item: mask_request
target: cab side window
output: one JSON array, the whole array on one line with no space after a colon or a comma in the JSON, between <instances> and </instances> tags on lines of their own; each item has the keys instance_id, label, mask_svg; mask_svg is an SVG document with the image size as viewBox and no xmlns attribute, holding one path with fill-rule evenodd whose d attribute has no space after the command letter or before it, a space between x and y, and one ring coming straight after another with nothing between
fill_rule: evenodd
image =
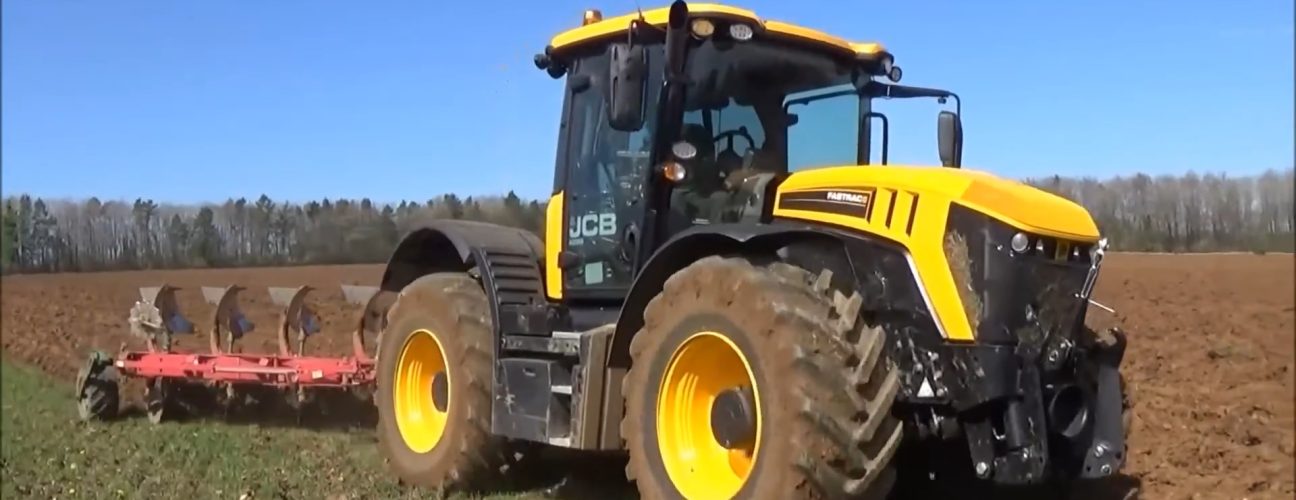
<instances>
[{"instance_id":1,"label":"cab side window","mask_svg":"<svg viewBox=\"0 0 1296 500\"><path fill-rule=\"evenodd\" d=\"M628 287L633 277L632 265L625 256L633 254L633 250L624 248L626 240L624 232L629 225L638 222L640 189L648 166L653 114L648 112L648 122L637 132L616 131L609 124L606 107L610 58L606 51L578 59L569 72L569 124L564 162L567 169L565 192L566 219L563 240L564 249L579 256L580 264L563 272L566 289ZM650 79L646 105L650 110L656 105L654 87L660 87L660 79ZM650 55L650 74L660 74L660 63Z\"/></svg>"}]
</instances>

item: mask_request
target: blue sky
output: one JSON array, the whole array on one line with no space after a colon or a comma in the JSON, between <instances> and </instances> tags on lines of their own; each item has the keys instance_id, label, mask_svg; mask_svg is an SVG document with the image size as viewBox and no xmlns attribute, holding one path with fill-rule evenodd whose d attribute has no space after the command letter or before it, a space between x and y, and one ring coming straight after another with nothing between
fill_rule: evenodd
<instances>
[{"instance_id":1,"label":"blue sky","mask_svg":"<svg viewBox=\"0 0 1296 500\"><path fill-rule=\"evenodd\" d=\"M152 198L163 202L211 201L262 194L297 201L327 197L424 200L439 193L490 194L514 189L525 197L545 197L551 184L561 83L534 69L530 59L555 33L579 24L582 8L600 8L608 17L634 9L635 1L471 2L12 0L3 2L2 188L5 194L25 192L48 197ZM896 56L908 84L949 88L964 97L965 164L1006 176L1158 174L1207 171L1246 174L1293 164L1293 12L1290 0L1090 2L988 1L836 2L759 0L741 3L764 17L808 25L849 39L882 41ZM884 104L892 120L892 162L936 163L934 103Z\"/></svg>"}]
</instances>

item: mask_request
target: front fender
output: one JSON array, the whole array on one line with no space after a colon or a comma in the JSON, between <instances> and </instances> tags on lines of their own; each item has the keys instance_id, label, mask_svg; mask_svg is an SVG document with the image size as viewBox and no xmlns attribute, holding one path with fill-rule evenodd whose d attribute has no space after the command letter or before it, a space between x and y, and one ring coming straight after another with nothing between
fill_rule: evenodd
<instances>
[{"instance_id":1,"label":"front fender","mask_svg":"<svg viewBox=\"0 0 1296 500\"><path fill-rule=\"evenodd\" d=\"M621 308L617 325L611 340L607 363L609 367L626 368L630 365L629 345L632 338L643 325L643 312L649 301L661 291L666 281L671 275L698 260L711 255L734 254L760 258L777 258L777 252L790 243L807 239L827 239L838 240L839 236L823 228L797 223L759 224L744 224L738 223L695 226L679 233L657 250L636 277Z\"/></svg>"}]
</instances>

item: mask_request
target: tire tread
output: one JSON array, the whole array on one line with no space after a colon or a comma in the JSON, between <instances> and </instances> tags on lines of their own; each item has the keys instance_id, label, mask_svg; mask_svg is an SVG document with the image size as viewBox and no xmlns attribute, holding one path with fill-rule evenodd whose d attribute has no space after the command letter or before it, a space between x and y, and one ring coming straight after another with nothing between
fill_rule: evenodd
<instances>
[{"instance_id":1,"label":"tire tread","mask_svg":"<svg viewBox=\"0 0 1296 500\"><path fill-rule=\"evenodd\" d=\"M889 413L900 383L893 364L884 355L886 331L859 321L863 299L857 291L847 295L831 288L832 274L826 270L817 274L781 261L759 266L744 258L714 256L701 259L668 278L662 292L652 299L644 310L644 326L631 341L630 350L634 362L623 382L623 395L637 399L650 387L645 367L666 334L663 326L673 317L669 302L684 292L683 300L700 299L704 287L687 288L690 276L705 269L733 279L732 290L718 290L714 293L755 290L764 296L744 298L770 306L776 326L761 331L802 331L806 334L787 339L763 339L790 343L794 353L792 368L799 398L795 435L809 438L805 444L825 443L826 448L803 452L789 460L788 467L802 478L784 485L801 491L770 491L773 495L793 494L832 498L885 495L896 476L890 464L903 436L903 424ZM638 429L651 423L651 409L627 410L619 426L631 449L631 460L626 469L630 481L646 481L653 476L643 452L635 451L656 444L640 442ZM669 485L639 485L645 499L668 495Z\"/></svg>"}]
</instances>

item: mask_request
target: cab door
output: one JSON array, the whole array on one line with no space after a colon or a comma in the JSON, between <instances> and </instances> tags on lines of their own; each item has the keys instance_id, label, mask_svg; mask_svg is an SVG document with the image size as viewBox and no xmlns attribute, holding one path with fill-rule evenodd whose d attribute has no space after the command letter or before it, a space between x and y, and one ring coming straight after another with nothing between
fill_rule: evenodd
<instances>
[{"instance_id":1,"label":"cab door","mask_svg":"<svg viewBox=\"0 0 1296 500\"><path fill-rule=\"evenodd\" d=\"M615 130L608 123L606 105L609 55L604 52L575 60L568 71L554 190L548 209L546 225L547 293L551 299L614 299L624 297L635 276L635 262L645 208L643 188L648 170L653 113L640 131L628 132ZM650 75L661 75L661 62L649 56ZM656 90L645 95L650 110L655 106ZM661 87L658 76L649 79L649 90Z\"/></svg>"}]
</instances>

